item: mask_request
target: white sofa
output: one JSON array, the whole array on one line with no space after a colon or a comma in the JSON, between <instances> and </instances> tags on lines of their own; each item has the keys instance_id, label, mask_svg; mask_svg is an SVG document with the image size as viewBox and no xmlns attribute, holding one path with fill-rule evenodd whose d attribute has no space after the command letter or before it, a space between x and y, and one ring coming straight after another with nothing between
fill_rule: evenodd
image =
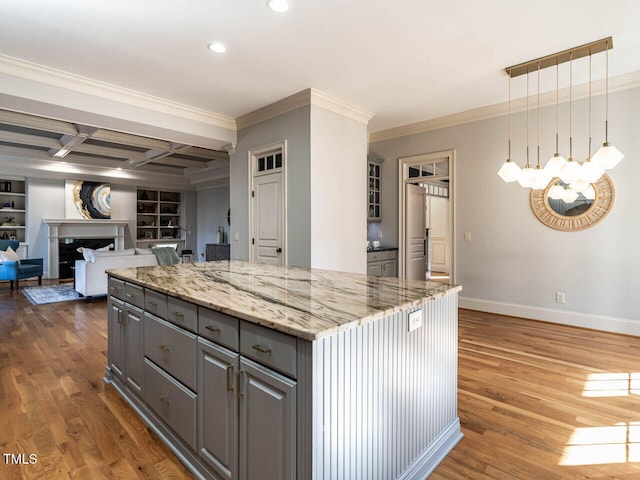
<instances>
[{"instance_id":1,"label":"white sofa","mask_svg":"<svg viewBox=\"0 0 640 480\"><path fill-rule=\"evenodd\" d=\"M75 290L81 295L86 297L90 300L94 296L107 295L108 290L106 270L116 268L125 268L158 265L155 254L123 254L127 251L110 251L108 255L96 256L93 261L81 260L76 260L75 265Z\"/></svg>"}]
</instances>

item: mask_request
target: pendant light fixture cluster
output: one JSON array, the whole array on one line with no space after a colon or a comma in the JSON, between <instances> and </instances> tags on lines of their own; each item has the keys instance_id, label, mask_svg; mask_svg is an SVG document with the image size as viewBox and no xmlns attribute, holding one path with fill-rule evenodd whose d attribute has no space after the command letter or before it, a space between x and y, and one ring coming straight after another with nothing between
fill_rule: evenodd
<instances>
[{"instance_id":1,"label":"pendant light fixture cluster","mask_svg":"<svg viewBox=\"0 0 640 480\"><path fill-rule=\"evenodd\" d=\"M537 190L545 189L553 178L559 177L564 185L557 184L550 188L549 197L571 203L581 194L588 199L595 199L595 191L592 185L608 170L614 168L624 156L619 150L608 141L608 50L612 48L612 37L604 39L531 61L505 69L509 77L508 128L509 137L508 144L508 158L498 171L498 175L506 182L518 182L522 187ZM573 60L581 58L589 55L589 123L588 154L586 160L581 163L573 158ZM542 169L540 165L540 70L556 66L556 139L555 152ZM605 112L605 140L602 147L591 158L591 55L606 51ZM522 169L511 157L511 78L526 74L526 164ZM559 136L558 132L559 110L559 76L558 65L566 62L570 63L569 101L569 156L566 160L559 152ZM537 162L535 167L530 164L529 153L529 75L533 72L537 72Z\"/></svg>"}]
</instances>

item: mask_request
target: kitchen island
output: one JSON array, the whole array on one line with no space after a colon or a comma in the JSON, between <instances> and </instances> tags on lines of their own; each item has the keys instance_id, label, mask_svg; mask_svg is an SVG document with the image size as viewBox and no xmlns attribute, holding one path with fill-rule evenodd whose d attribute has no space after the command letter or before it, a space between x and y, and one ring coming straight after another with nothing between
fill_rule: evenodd
<instances>
[{"instance_id":1,"label":"kitchen island","mask_svg":"<svg viewBox=\"0 0 640 480\"><path fill-rule=\"evenodd\" d=\"M105 381L110 382L197 477L219 479L410 479L423 480L462 437L457 411L457 296L460 286L299 268L286 268L236 261L225 261L109 270L109 350Z\"/></svg>"}]
</instances>

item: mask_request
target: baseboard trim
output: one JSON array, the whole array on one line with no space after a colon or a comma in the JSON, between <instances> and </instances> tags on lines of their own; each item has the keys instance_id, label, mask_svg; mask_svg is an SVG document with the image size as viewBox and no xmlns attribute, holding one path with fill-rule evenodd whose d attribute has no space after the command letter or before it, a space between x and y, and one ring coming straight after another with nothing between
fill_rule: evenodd
<instances>
[{"instance_id":1,"label":"baseboard trim","mask_svg":"<svg viewBox=\"0 0 640 480\"><path fill-rule=\"evenodd\" d=\"M596 330L635 336L640 336L640 320L606 316L538 307L466 297L459 297L459 307L467 309L518 317Z\"/></svg>"}]
</instances>

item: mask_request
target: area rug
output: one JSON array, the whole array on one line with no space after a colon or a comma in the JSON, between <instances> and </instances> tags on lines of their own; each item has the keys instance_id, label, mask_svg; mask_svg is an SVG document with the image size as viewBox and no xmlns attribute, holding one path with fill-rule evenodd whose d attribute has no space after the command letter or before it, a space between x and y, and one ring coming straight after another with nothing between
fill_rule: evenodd
<instances>
[{"instance_id":1,"label":"area rug","mask_svg":"<svg viewBox=\"0 0 640 480\"><path fill-rule=\"evenodd\" d=\"M35 305L60 302L77 300L81 297L73 288L73 284L62 284L60 285L38 286L20 288L21 291L30 302Z\"/></svg>"}]
</instances>

